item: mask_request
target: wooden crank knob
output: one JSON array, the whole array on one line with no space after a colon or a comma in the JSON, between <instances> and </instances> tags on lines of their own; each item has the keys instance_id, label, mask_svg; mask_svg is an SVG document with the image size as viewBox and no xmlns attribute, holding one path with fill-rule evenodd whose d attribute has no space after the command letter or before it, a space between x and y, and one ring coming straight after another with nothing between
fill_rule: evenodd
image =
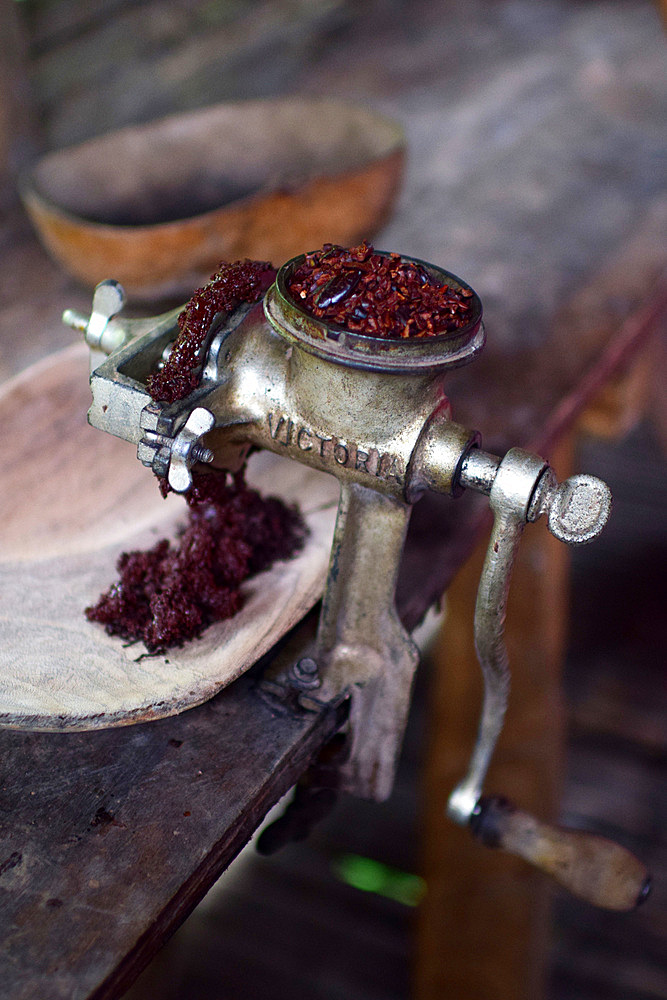
<instances>
[{"instance_id":1,"label":"wooden crank knob","mask_svg":"<svg viewBox=\"0 0 667 1000\"><path fill-rule=\"evenodd\" d=\"M549 875L576 896L602 908L628 912L644 901L650 892L651 882L647 869L631 852L614 842L598 835L543 823L501 797L490 796L481 798L470 819L470 826L474 836L487 847L497 847L522 858Z\"/></svg>"}]
</instances>

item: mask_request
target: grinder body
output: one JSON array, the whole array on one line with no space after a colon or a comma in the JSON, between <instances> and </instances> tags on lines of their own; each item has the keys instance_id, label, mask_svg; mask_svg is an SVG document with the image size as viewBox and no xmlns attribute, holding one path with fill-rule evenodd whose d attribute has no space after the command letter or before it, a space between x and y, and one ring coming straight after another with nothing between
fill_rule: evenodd
<instances>
[{"instance_id":1,"label":"grinder body","mask_svg":"<svg viewBox=\"0 0 667 1000\"><path fill-rule=\"evenodd\" d=\"M448 333L425 339L385 340L336 328L306 313L288 294L289 277L304 256L285 263L262 301L216 316L204 341L199 384L186 398L173 403L154 402L146 384L177 336L177 310L151 320L121 320L122 290L113 280L97 286L90 318L68 312L64 321L83 331L92 351L90 424L135 444L139 460L181 493L191 487L194 467L238 470L252 447L264 448L335 476L340 481L340 500L319 624L311 655L284 679L284 689L297 687L297 703L302 709L350 699L348 752L340 767L341 787L378 801L390 795L418 654L395 611L396 580L412 505L428 489L455 496L467 488L488 494L495 521L480 583L475 614L475 642L485 684L478 736L466 775L450 795L447 814L485 842L521 855L588 900L615 909L629 909L646 894L647 871L630 853L606 840L541 824L501 799L483 796L483 783L504 719L509 691L509 664L503 638L510 574L524 525L546 514L551 532L571 545L589 541L601 531L611 510L609 488L592 476L576 476L559 485L545 460L515 447L501 459L482 451L479 433L454 423L443 383L449 369L470 362L484 345L481 303L472 289L451 273L417 260L439 283L464 288L472 306L468 323Z\"/></svg>"},{"instance_id":2,"label":"grinder body","mask_svg":"<svg viewBox=\"0 0 667 1000\"><path fill-rule=\"evenodd\" d=\"M452 490L454 468L429 460L443 428L452 422L443 382L449 368L469 362L485 342L477 297L469 327L427 342L385 341L335 330L311 319L291 301L284 285L291 264L282 269L263 301L219 317L210 331L199 386L184 400L169 404L152 401L145 384L176 334L175 314L168 314L134 336L133 321L109 317L105 337L117 347L91 374L93 402L88 415L92 425L135 443L139 459L178 489L188 489L197 448L206 450L211 467L237 469L252 446L270 450L337 477L342 488L322 611L313 656L321 674L320 700L351 696L351 751L342 773L345 788L379 800L390 795L397 756L406 720L418 652L396 616L394 601L396 579L412 504L427 487ZM430 266L441 282L460 282L455 277ZM460 428L462 444L472 447L477 437Z\"/></svg>"}]
</instances>

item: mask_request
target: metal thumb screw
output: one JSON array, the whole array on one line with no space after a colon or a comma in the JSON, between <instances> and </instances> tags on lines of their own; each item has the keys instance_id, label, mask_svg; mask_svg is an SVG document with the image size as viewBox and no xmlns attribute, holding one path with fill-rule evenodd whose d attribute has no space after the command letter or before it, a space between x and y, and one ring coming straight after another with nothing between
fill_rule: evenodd
<instances>
[{"instance_id":1,"label":"metal thumb screw","mask_svg":"<svg viewBox=\"0 0 667 1000\"><path fill-rule=\"evenodd\" d=\"M126 299L124 290L120 283L112 279L108 279L98 283L94 291L92 309L92 314L97 314L108 321L120 312L124 306Z\"/></svg>"},{"instance_id":2,"label":"metal thumb screw","mask_svg":"<svg viewBox=\"0 0 667 1000\"><path fill-rule=\"evenodd\" d=\"M591 475L581 474L569 478L555 488L548 501L548 526L554 536L571 545L585 544L599 535L608 520L611 511L612 501L610 488L601 480Z\"/></svg>"},{"instance_id":3,"label":"metal thumb screw","mask_svg":"<svg viewBox=\"0 0 667 1000\"><path fill-rule=\"evenodd\" d=\"M198 462L208 464L212 462L214 457L214 452L209 448L202 444L196 444L191 451L192 462Z\"/></svg>"},{"instance_id":4,"label":"metal thumb screw","mask_svg":"<svg viewBox=\"0 0 667 1000\"><path fill-rule=\"evenodd\" d=\"M202 443L201 438L215 426L215 417L210 411L202 407L196 407L189 416L184 426L171 443L171 452L168 473L168 483L174 491L180 493L187 492L192 485L192 475L190 469L196 461L210 462L214 454Z\"/></svg>"},{"instance_id":5,"label":"metal thumb screw","mask_svg":"<svg viewBox=\"0 0 667 1000\"><path fill-rule=\"evenodd\" d=\"M100 282L94 291L91 315L87 317L75 310L67 309L63 314L62 319L65 324L85 334L86 341L91 348L101 350L108 354L123 344L126 335L125 331L109 331L109 322L122 310L126 300L125 292L119 282L111 279Z\"/></svg>"}]
</instances>

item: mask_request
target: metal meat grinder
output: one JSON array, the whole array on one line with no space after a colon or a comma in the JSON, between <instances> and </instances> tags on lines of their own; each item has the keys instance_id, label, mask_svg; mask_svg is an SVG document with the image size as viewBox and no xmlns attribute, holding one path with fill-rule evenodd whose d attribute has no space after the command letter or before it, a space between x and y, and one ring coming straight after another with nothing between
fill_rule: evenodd
<instances>
[{"instance_id":1,"label":"metal meat grinder","mask_svg":"<svg viewBox=\"0 0 667 1000\"><path fill-rule=\"evenodd\" d=\"M453 332L425 339L380 339L331 327L307 314L288 294L288 278L304 257L286 262L261 302L216 317L209 331L199 386L183 400L170 404L153 402L146 389L146 379L168 353L177 333L177 310L150 320L119 319L124 300L122 288L111 280L97 285L90 318L68 311L63 321L83 332L92 352L90 424L135 444L139 460L183 493L192 486L192 466L207 461L220 468L238 469L251 446L265 448L338 477L340 501L320 619L312 656L295 665L302 678L298 696L303 708L350 696L350 754L343 766L344 788L378 800L389 796L419 654L396 614L394 601L397 573L412 506L427 489L454 496L468 488L488 495L494 519L475 609L475 641L485 685L479 732L467 773L449 797L448 816L490 846L502 846L548 871L580 896L613 909L630 909L649 891L645 867L623 848L599 837L545 825L500 798L482 796L484 779L503 723L509 691L509 666L503 633L512 564L524 526L545 514L552 533L569 544L587 543L602 530L611 508L609 487L594 477L578 474L559 485L547 461L518 447L500 458L481 450L479 434L454 422L444 387L447 370L470 363L485 343L481 302L472 292L470 321ZM457 277L418 260L438 282L471 292Z\"/></svg>"}]
</instances>

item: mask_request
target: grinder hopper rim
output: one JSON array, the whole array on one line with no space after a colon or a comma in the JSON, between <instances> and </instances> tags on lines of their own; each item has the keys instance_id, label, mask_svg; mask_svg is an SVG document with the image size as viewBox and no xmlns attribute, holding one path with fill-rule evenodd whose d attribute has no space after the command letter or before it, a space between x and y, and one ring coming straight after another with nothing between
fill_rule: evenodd
<instances>
[{"instance_id":1,"label":"grinder hopper rim","mask_svg":"<svg viewBox=\"0 0 667 1000\"><path fill-rule=\"evenodd\" d=\"M397 339L363 335L323 321L306 312L291 296L288 290L288 281L291 275L304 261L307 255L303 253L289 260L279 269L276 279L264 297L264 309L267 320L279 335L317 357L349 367L400 374L422 374L440 369L460 367L472 361L483 347L485 342L481 300L471 286L452 273L418 258L402 255L400 260L421 266L441 284L448 284L471 291L472 317L464 327L434 337ZM388 252L376 250L377 255L389 256Z\"/></svg>"}]
</instances>

